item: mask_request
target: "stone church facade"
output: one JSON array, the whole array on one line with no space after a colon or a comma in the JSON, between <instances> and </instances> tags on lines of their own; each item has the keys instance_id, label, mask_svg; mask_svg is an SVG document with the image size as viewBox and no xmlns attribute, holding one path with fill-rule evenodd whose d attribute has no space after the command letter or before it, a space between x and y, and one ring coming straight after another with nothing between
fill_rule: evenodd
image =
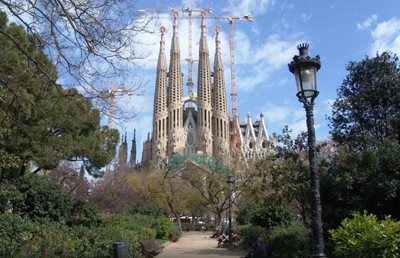
<instances>
[{"instance_id":1,"label":"stone church facade","mask_svg":"<svg viewBox=\"0 0 400 258\"><path fill-rule=\"evenodd\" d=\"M169 157L175 153L193 153L220 158L224 160L230 159L241 160L251 160L264 157L269 149L269 137L263 114L260 115L260 119L253 123L250 114L242 125L237 116L229 116L227 109L227 94L219 35L220 29L216 26L215 33L215 47L213 65L213 70L211 70L210 53L207 43L205 19L202 19L197 77L197 96L183 96L183 76L182 72L177 19L174 20L171 48L169 55L169 66L167 67L165 46L164 27L160 27L161 36L156 76L152 132L148 134L147 140L143 144L142 161L136 165L136 137L132 142L132 146L130 162L132 166L153 169L160 169L164 167ZM125 149L120 151L127 153L125 138ZM125 157L121 162L126 162L126 155L119 155Z\"/></svg>"}]
</instances>

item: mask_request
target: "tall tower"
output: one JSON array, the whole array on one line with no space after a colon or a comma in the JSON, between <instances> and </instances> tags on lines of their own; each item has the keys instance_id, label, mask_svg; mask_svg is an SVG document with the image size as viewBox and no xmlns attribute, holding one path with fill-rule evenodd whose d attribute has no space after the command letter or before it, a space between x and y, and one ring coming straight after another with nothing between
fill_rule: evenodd
<instances>
[{"instance_id":1,"label":"tall tower","mask_svg":"<svg viewBox=\"0 0 400 258\"><path fill-rule=\"evenodd\" d=\"M201 32L199 52L198 77L198 94L197 92L198 100L198 133L199 139L202 144L200 147L200 151L201 151L206 155L213 155L212 146L212 135L211 131L212 127L211 121L212 116L211 93L211 81L210 77L211 75L210 71L209 54L207 43L205 19L206 11L201 13L202 18L201 23Z\"/></svg>"},{"instance_id":2,"label":"tall tower","mask_svg":"<svg viewBox=\"0 0 400 258\"><path fill-rule=\"evenodd\" d=\"M182 75L180 59L180 52L178 32L178 22L177 20L178 12L174 12L174 17L173 34L171 46L169 71L168 90L168 149L167 154L168 156L176 152L180 153L183 149L184 136L183 135L183 109L182 100L183 96L182 81Z\"/></svg>"},{"instance_id":3,"label":"tall tower","mask_svg":"<svg viewBox=\"0 0 400 258\"><path fill-rule=\"evenodd\" d=\"M212 113L212 117L213 143L213 152L214 156L221 157L227 157L229 150L229 133L228 129L229 125L229 121L227 111L226 90L224 76L224 69L222 60L221 56L220 41L219 37L220 27L217 25L215 29L216 33L215 42L216 46L214 62L214 73L213 88L212 105L213 109Z\"/></svg>"},{"instance_id":4,"label":"tall tower","mask_svg":"<svg viewBox=\"0 0 400 258\"><path fill-rule=\"evenodd\" d=\"M161 161L166 157L167 147L167 132L168 134L167 125L168 112L167 101L167 72L166 68L165 47L165 41L164 36L165 28L161 26L160 30L161 34L160 46L157 69L154 100L153 123L152 152L152 156L153 160L152 163L155 167L159 167L159 165L162 165Z\"/></svg>"},{"instance_id":5,"label":"tall tower","mask_svg":"<svg viewBox=\"0 0 400 258\"><path fill-rule=\"evenodd\" d=\"M134 169L135 167L136 169L136 158L137 154L136 149L136 129L134 129L134 133L132 141L131 151L130 156L130 168Z\"/></svg>"},{"instance_id":6,"label":"tall tower","mask_svg":"<svg viewBox=\"0 0 400 258\"><path fill-rule=\"evenodd\" d=\"M125 131L125 136L122 136L122 140L121 144L119 148L118 159L118 167L126 167L127 165L127 134Z\"/></svg>"}]
</instances>

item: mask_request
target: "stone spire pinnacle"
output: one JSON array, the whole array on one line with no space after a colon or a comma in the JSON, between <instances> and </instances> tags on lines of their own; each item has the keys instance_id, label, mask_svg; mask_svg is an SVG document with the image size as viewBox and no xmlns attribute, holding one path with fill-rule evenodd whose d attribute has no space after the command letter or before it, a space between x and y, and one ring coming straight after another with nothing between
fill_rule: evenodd
<instances>
[{"instance_id":1,"label":"stone spire pinnacle","mask_svg":"<svg viewBox=\"0 0 400 258\"><path fill-rule=\"evenodd\" d=\"M202 12L201 32L199 48L198 78L198 110L199 116L198 121L198 134L201 138L199 139L204 143L201 151L206 155L212 155L213 151L212 136L212 95L211 97L212 90L210 65L209 58L209 54L207 44L207 40L205 28L205 18L206 12Z\"/></svg>"},{"instance_id":2,"label":"stone spire pinnacle","mask_svg":"<svg viewBox=\"0 0 400 258\"><path fill-rule=\"evenodd\" d=\"M173 34L171 48L171 55L172 53L172 52L177 53L181 52L180 51L179 39L178 34L178 13L177 11L173 11L174 20L173 29Z\"/></svg>"},{"instance_id":3,"label":"stone spire pinnacle","mask_svg":"<svg viewBox=\"0 0 400 258\"><path fill-rule=\"evenodd\" d=\"M221 42L219 38L219 34L221 29L219 26L216 26L215 29L216 34L215 41L216 48L215 52L214 67L215 71L214 71L215 73L217 68L219 70L222 69L223 71L223 64L221 56Z\"/></svg>"},{"instance_id":4,"label":"stone spire pinnacle","mask_svg":"<svg viewBox=\"0 0 400 258\"><path fill-rule=\"evenodd\" d=\"M206 13L207 12L203 11L201 13L201 30L200 47L200 52L208 52L207 40L206 33L206 24L205 19Z\"/></svg>"},{"instance_id":5,"label":"stone spire pinnacle","mask_svg":"<svg viewBox=\"0 0 400 258\"><path fill-rule=\"evenodd\" d=\"M220 32L220 27L216 25L215 30L216 34L215 38L215 42L216 50L215 48L214 69L213 94L212 99L213 130L214 134L213 145L213 151L215 156L226 157L229 151L229 121L227 113L226 90L224 76L224 69L221 54L219 34Z\"/></svg>"},{"instance_id":6,"label":"stone spire pinnacle","mask_svg":"<svg viewBox=\"0 0 400 258\"><path fill-rule=\"evenodd\" d=\"M180 59L180 52L178 32L178 12L174 10L174 22L170 56L169 76L168 85L168 125L166 125L166 130L168 133L168 149L167 153L169 155L175 152L179 152L182 148L184 139L181 136L183 132L183 107L182 98L183 100L182 73Z\"/></svg>"},{"instance_id":7,"label":"stone spire pinnacle","mask_svg":"<svg viewBox=\"0 0 400 258\"><path fill-rule=\"evenodd\" d=\"M165 54L165 41L164 34L166 30L165 27L161 26L160 28L161 36L160 43L160 47L158 61L157 71L161 69L166 69Z\"/></svg>"},{"instance_id":8,"label":"stone spire pinnacle","mask_svg":"<svg viewBox=\"0 0 400 258\"><path fill-rule=\"evenodd\" d=\"M151 146L150 151L152 152L151 156L154 160L153 164L157 164L160 159L166 155L166 145L167 129L166 127L168 114L167 93L167 72L165 52L165 41L164 37L165 29L164 27L160 27L161 36L160 39L160 50L158 60L154 100L153 122L153 126ZM150 143L150 134L147 139Z\"/></svg>"},{"instance_id":9,"label":"stone spire pinnacle","mask_svg":"<svg viewBox=\"0 0 400 258\"><path fill-rule=\"evenodd\" d=\"M136 168L136 129L134 129L134 132L132 142L130 157L130 168Z\"/></svg>"}]
</instances>

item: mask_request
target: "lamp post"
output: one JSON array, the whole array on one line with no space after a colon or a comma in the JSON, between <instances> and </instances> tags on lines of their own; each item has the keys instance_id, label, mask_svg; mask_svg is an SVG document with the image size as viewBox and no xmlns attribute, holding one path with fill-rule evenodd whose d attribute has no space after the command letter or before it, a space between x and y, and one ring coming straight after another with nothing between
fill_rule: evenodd
<instances>
[{"instance_id":1,"label":"lamp post","mask_svg":"<svg viewBox=\"0 0 400 258\"><path fill-rule=\"evenodd\" d=\"M308 136L309 161L311 196L312 220L313 252L312 257L327 257L324 253L324 244L321 211L320 186L320 181L316 157L315 138L314 119L313 110L315 98L318 96L316 76L317 72L321 68L320 58L318 55L312 59L308 54L308 44L304 43L297 46L300 55L295 55L292 62L288 64L290 72L294 74L297 86L297 96L300 102L303 103L306 113Z\"/></svg>"},{"instance_id":2,"label":"lamp post","mask_svg":"<svg viewBox=\"0 0 400 258\"><path fill-rule=\"evenodd\" d=\"M228 223L228 230L229 246L230 248L233 247L232 238L232 218L231 214L232 202L231 198L232 192L232 186L235 182L235 181L232 176L229 176L226 182L228 185L228 206L228 214L229 218Z\"/></svg>"}]
</instances>

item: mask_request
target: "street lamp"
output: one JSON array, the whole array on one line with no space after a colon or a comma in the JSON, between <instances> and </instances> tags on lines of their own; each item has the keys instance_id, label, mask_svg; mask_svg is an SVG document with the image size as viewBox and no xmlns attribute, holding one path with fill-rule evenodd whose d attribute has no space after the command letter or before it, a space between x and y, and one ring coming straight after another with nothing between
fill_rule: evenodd
<instances>
[{"instance_id":1,"label":"street lamp","mask_svg":"<svg viewBox=\"0 0 400 258\"><path fill-rule=\"evenodd\" d=\"M316 157L315 139L314 118L313 112L314 100L318 96L316 76L317 72L321 68L320 58L318 55L312 59L308 54L308 44L304 43L297 46L299 52L299 56L295 55L292 62L288 64L290 72L294 74L297 86L297 96L300 102L303 103L306 113L308 136L309 158L310 181L311 193L312 217L313 252L312 257L327 257L324 253L324 244L321 211L320 186L320 182Z\"/></svg>"},{"instance_id":2,"label":"street lamp","mask_svg":"<svg viewBox=\"0 0 400 258\"><path fill-rule=\"evenodd\" d=\"M235 182L235 181L232 176L229 176L226 182L228 185L228 193L229 197L228 202L228 214L229 212L228 230L229 246L230 248L233 247L232 238L232 219L231 212L232 202L231 198L232 192L232 186Z\"/></svg>"}]
</instances>

